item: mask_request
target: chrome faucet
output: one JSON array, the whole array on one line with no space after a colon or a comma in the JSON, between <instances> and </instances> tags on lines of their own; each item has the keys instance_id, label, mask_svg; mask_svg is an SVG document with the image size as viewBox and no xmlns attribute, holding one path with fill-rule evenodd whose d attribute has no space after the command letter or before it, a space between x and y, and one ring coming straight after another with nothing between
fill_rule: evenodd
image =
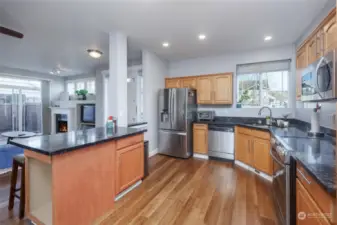
<instances>
[{"instance_id":1,"label":"chrome faucet","mask_svg":"<svg viewBox=\"0 0 337 225\"><path fill-rule=\"evenodd\" d=\"M270 120L272 124L272 112L271 108L270 108L266 106L265 106L261 108L260 109L258 113L259 117L260 116L262 111L264 110L262 109L269 109L270 113Z\"/></svg>"}]
</instances>

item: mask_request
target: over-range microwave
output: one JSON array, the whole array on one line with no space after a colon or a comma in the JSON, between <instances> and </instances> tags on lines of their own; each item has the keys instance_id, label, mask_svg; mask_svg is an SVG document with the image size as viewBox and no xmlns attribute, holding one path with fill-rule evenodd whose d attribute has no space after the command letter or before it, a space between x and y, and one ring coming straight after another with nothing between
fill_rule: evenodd
<instances>
[{"instance_id":1,"label":"over-range microwave","mask_svg":"<svg viewBox=\"0 0 337 225\"><path fill-rule=\"evenodd\" d=\"M327 53L314 63L310 64L307 68L303 69L302 73L301 82L302 90L301 101L320 101L336 99L337 97L337 82L336 77L337 73L336 68L336 54L337 48Z\"/></svg>"}]
</instances>

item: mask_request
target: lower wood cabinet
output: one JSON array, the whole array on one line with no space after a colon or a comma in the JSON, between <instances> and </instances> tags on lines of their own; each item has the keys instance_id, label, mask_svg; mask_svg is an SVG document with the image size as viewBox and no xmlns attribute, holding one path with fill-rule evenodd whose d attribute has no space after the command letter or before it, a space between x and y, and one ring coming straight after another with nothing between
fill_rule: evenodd
<instances>
[{"instance_id":1,"label":"lower wood cabinet","mask_svg":"<svg viewBox=\"0 0 337 225\"><path fill-rule=\"evenodd\" d=\"M120 149L116 150L116 195L132 185L139 180L143 178L144 174L144 146L143 142L139 142L141 143L136 144Z\"/></svg>"},{"instance_id":2,"label":"lower wood cabinet","mask_svg":"<svg viewBox=\"0 0 337 225\"><path fill-rule=\"evenodd\" d=\"M193 151L194 153L203 154L208 154L208 125L206 124L194 124L193 127Z\"/></svg>"},{"instance_id":3,"label":"lower wood cabinet","mask_svg":"<svg viewBox=\"0 0 337 225\"><path fill-rule=\"evenodd\" d=\"M296 205L297 219L296 224L299 225L330 225L330 223L327 218L322 215L324 215L322 211L321 211L316 203L310 195L302 184L297 178L296 180Z\"/></svg>"},{"instance_id":4,"label":"lower wood cabinet","mask_svg":"<svg viewBox=\"0 0 337 225\"><path fill-rule=\"evenodd\" d=\"M272 176L272 160L270 154L270 136L269 132L260 131L248 128L236 127L235 130L235 159L259 171L267 174Z\"/></svg>"},{"instance_id":5,"label":"lower wood cabinet","mask_svg":"<svg viewBox=\"0 0 337 225\"><path fill-rule=\"evenodd\" d=\"M270 142L271 141L258 138L253 138L252 141L253 161L254 168L267 174L271 175L272 173L272 160L270 154Z\"/></svg>"}]
</instances>

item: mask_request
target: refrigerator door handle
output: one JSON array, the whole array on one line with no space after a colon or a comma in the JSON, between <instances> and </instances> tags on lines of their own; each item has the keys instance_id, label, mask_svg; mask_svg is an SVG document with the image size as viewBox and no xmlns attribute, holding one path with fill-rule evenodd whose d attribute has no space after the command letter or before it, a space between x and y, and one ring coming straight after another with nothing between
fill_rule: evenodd
<instances>
[{"instance_id":1,"label":"refrigerator door handle","mask_svg":"<svg viewBox=\"0 0 337 225\"><path fill-rule=\"evenodd\" d=\"M163 133L174 134L182 136L187 136L187 133L185 132L171 131L159 130L159 132Z\"/></svg>"}]
</instances>

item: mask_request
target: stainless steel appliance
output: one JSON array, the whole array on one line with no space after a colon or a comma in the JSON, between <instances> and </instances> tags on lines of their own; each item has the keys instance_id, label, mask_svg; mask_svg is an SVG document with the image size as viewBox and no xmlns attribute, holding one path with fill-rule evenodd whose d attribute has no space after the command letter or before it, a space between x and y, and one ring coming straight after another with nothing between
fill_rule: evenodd
<instances>
[{"instance_id":1,"label":"stainless steel appliance","mask_svg":"<svg viewBox=\"0 0 337 225\"><path fill-rule=\"evenodd\" d=\"M306 68L299 72L302 74L301 80L302 84L302 90L301 101L318 101L336 99L337 97L336 61L336 49L327 53L323 56L317 61L313 63Z\"/></svg>"},{"instance_id":2,"label":"stainless steel appliance","mask_svg":"<svg viewBox=\"0 0 337 225\"><path fill-rule=\"evenodd\" d=\"M220 125L209 125L208 138L208 154L210 157L214 157L223 159L234 160L234 127L232 126Z\"/></svg>"},{"instance_id":3,"label":"stainless steel appliance","mask_svg":"<svg viewBox=\"0 0 337 225\"><path fill-rule=\"evenodd\" d=\"M176 88L172 89L163 89L159 91L159 153L171 156L183 158L187 158L191 156L193 152L192 144L193 145L192 135L193 137L192 124L196 118L196 93L194 89L180 88Z\"/></svg>"},{"instance_id":4,"label":"stainless steel appliance","mask_svg":"<svg viewBox=\"0 0 337 225\"><path fill-rule=\"evenodd\" d=\"M197 114L197 120L200 121L213 121L215 116L215 112L213 111L198 111Z\"/></svg>"},{"instance_id":5,"label":"stainless steel appliance","mask_svg":"<svg viewBox=\"0 0 337 225\"><path fill-rule=\"evenodd\" d=\"M274 138L271 138L271 145L270 154L273 159L273 184L272 182L274 199L277 207L278 216L280 224L289 225L295 224L295 216L296 212L295 205L296 207L295 198L295 174L294 170L296 167L295 163L292 157L290 156L289 151L286 150L281 143Z\"/></svg>"}]
</instances>

